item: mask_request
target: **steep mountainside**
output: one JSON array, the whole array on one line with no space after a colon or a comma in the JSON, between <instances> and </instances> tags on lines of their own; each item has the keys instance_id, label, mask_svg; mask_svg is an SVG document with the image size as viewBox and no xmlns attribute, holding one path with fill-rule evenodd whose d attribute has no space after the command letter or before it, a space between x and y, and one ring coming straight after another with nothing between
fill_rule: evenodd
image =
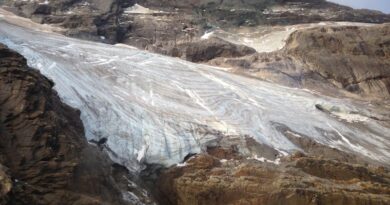
<instances>
[{"instance_id":1,"label":"steep mountainside","mask_svg":"<svg viewBox=\"0 0 390 205\"><path fill-rule=\"evenodd\" d=\"M214 65L235 68L232 72L242 73L263 79L294 87L309 88L307 89L315 90L327 95L342 95L351 96L355 94L373 99L387 100L390 99L390 57L389 53L390 45L390 24L383 24L381 25L359 26L319 26L312 28L301 29L294 32L286 39L286 44L283 49L267 53L258 53L239 58L216 58L208 63Z\"/></svg>"},{"instance_id":2,"label":"steep mountainside","mask_svg":"<svg viewBox=\"0 0 390 205\"><path fill-rule=\"evenodd\" d=\"M52 90L53 82L44 77L36 70L27 67L25 58L4 46L0 44L0 134L1 138L0 151L0 204L131 204L125 200L127 193L131 187L123 189L128 183L128 173L117 166L113 166L113 162L96 146L89 145L85 139L83 125L79 117L80 112L68 106L61 102L56 92ZM140 199L147 204L149 199L142 193L142 188L136 186L137 190L132 190L139 198L132 201L138 204Z\"/></svg>"},{"instance_id":3,"label":"steep mountainside","mask_svg":"<svg viewBox=\"0 0 390 205\"><path fill-rule=\"evenodd\" d=\"M120 22L119 17L123 12L123 9L134 4L134 1L130 0L32 0L28 1L20 0L5 0L3 4L10 6L9 9L24 17L30 18L36 22L47 24L55 24L61 27L68 29L65 33L68 35L93 40L104 40L99 37L104 36L108 39L104 39L105 42L120 42L123 40L123 36L127 33L130 27L129 22Z\"/></svg>"},{"instance_id":4,"label":"steep mountainside","mask_svg":"<svg viewBox=\"0 0 390 205\"><path fill-rule=\"evenodd\" d=\"M55 24L68 29L67 35L113 43L123 43L158 52L166 52L179 43L199 40L206 30L219 27L226 29L239 26L288 25L303 23L313 23L323 21L347 21L377 23L390 22L390 16L379 12L364 10L357 10L320 0L243 0L239 1L233 0L183 0L179 1L173 0L78 0L5 0L5 5L9 6L8 9L40 23Z\"/></svg>"},{"instance_id":5,"label":"steep mountainside","mask_svg":"<svg viewBox=\"0 0 390 205\"><path fill-rule=\"evenodd\" d=\"M286 53L306 64L308 68L324 77L340 87L352 92L362 93L368 96L378 96L390 98L390 24L371 27L330 27L310 29L296 32L291 35L287 42L286 49Z\"/></svg>"}]
</instances>

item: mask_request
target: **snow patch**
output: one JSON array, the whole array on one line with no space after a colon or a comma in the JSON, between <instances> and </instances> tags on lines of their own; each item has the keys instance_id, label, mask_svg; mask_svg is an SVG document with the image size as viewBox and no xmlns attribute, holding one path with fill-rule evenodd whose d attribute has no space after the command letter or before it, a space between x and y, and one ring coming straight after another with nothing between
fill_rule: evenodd
<instances>
[{"instance_id":1,"label":"snow patch","mask_svg":"<svg viewBox=\"0 0 390 205\"><path fill-rule=\"evenodd\" d=\"M226 159L221 159L220 162L223 163L225 163L229 161Z\"/></svg>"},{"instance_id":2,"label":"snow patch","mask_svg":"<svg viewBox=\"0 0 390 205\"><path fill-rule=\"evenodd\" d=\"M274 163L272 164L279 165L280 163L280 158L278 158L274 160L270 160L263 157L259 157L256 155L251 156L253 157L249 157L246 159L254 159L261 162L266 163Z\"/></svg>"},{"instance_id":3,"label":"snow patch","mask_svg":"<svg viewBox=\"0 0 390 205\"><path fill-rule=\"evenodd\" d=\"M183 167L187 166L187 163L185 162L183 163L179 163L175 166L179 167Z\"/></svg>"},{"instance_id":4,"label":"snow patch","mask_svg":"<svg viewBox=\"0 0 390 205\"><path fill-rule=\"evenodd\" d=\"M38 4L43 5L48 5L50 2L47 0L43 1L45 2L41 2Z\"/></svg>"},{"instance_id":5,"label":"snow patch","mask_svg":"<svg viewBox=\"0 0 390 205\"><path fill-rule=\"evenodd\" d=\"M162 11L158 11L152 10L148 8L142 6L138 4L136 4L131 7L127 8L124 12L126 14L146 14L161 13L165 13Z\"/></svg>"},{"instance_id":6,"label":"snow patch","mask_svg":"<svg viewBox=\"0 0 390 205\"><path fill-rule=\"evenodd\" d=\"M138 151L137 157L137 161L140 162L145 158L145 155L147 150L147 146L145 145L144 144L139 152Z\"/></svg>"},{"instance_id":7,"label":"snow patch","mask_svg":"<svg viewBox=\"0 0 390 205\"><path fill-rule=\"evenodd\" d=\"M205 32L205 33L201 38L202 40L206 40L210 38L210 37L214 35L214 32L212 31L210 32Z\"/></svg>"}]
</instances>

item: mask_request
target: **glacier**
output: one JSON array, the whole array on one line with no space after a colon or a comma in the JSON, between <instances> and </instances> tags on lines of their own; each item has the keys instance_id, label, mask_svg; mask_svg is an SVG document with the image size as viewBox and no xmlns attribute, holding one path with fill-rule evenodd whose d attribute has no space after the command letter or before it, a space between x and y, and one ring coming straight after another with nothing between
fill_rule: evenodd
<instances>
[{"instance_id":1,"label":"glacier","mask_svg":"<svg viewBox=\"0 0 390 205\"><path fill-rule=\"evenodd\" d=\"M258 142L272 147L282 153L291 153L298 148L277 128L283 126L296 135L309 137L317 142L349 152L359 154L384 164L390 164L390 128L387 124L369 117L373 115L381 117L390 113L382 113L367 102L323 96L311 91L286 87L230 73L210 66L191 63L178 59L150 53L129 47L104 44L69 38L55 33L15 25L7 21L4 15L0 19L0 42L19 52L26 57L30 66L39 70L55 82L55 89L64 102L80 110L88 140L97 140L107 138L107 147L112 159L134 171L138 170L143 162L170 165L180 163L187 154L202 152L207 145L218 137L217 132L228 138L232 136L250 136ZM327 107L338 107L345 114L331 115L317 109L316 105ZM360 113L362 117L352 116L354 120L344 120L349 113Z\"/></svg>"}]
</instances>

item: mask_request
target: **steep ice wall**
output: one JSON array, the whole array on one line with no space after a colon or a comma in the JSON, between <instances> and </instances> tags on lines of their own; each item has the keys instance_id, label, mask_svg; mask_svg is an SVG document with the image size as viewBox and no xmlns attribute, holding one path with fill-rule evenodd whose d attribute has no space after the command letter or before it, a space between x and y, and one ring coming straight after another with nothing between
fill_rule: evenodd
<instances>
[{"instance_id":1,"label":"steep ice wall","mask_svg":"<svg viewBox=\"0 0 390 205\"><path fill-rule=\"evenodd\" d=\"M195 64L177 59L154 54L130 48L77 40L54 34L41 32L15 26L0 20L0 41L24 55L31 66L37 68L56 83L55 89L66 103L81 110L81 116L86 128L86 135L88 139L108 138L107 144L114 160L136 169L137 161L145 160L152 163L172 164L181 161L187 154L201 151L202 146L216 137L212 134L216 131L227 134L249 135L261 143L269 145L283 152L290 152L296 148L277 127L283 126L300 135L305 135L321 143L347 151L359 153L378 161L389 164L390 152L390 129L379 122L368 117L352 121L342 119L350 117L347 113L363 113L375 115L368 104L350 102L344 99L328 98L306 91L284 87L269 83L232 74L204 65ZM316 103L328 107L337 106L342 114L339 116L327 114L316 109Z\"/></svg>"}]
</instances>

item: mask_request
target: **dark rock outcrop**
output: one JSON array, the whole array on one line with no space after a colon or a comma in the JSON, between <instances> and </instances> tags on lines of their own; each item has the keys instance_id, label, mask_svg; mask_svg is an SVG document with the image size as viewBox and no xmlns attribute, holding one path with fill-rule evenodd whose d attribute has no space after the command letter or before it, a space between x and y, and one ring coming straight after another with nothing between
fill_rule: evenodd
<instances>
[{"instance_id":1,"label":"dark rock outcrop","mask_svg":"<svg viewBox=\"0 0 390 205\"><path fill-rule=\"evenodd\" d=\"M223 40L219 38L210 38L210 39L198 41L199 42L187 43L181 44L177 46L177 55L182 58L189 61L194 62L206 62L213 59L220 57L229 58L233 58L240 57L256 53L255 49L245 46L241 45L237 45ZM171 54L174 55L176 54Z\"/></svg>"},{"instance_id":2,"label":"dark rock outcrop","mask_svg":"<svg viewBox=\"0 0 390 205\"><path fill-rule=\"evenodd\" d=\"M239 1L233 0L184 0L180 1L162 0L138 0L139 3L147 7L158 9L164 8L173 10L177 8L181 10L194 10L198 16L205 18L209 24L225 27L238 26L273 25L289 25L301 23L312 23L322 21L353 21L362 22L381 23L390 21L390 16L377 11L363 10L355 10L351 8L332 3L325 0L243 0Z\"/></svg>"},{"instance_id":3,"label":"dark rock outcrop","mask_svg":"<svg viewBox=\"0 0 390 205\"><path fill-rule=\"evenodd\" d=\"M85 138L83 125L79 117L80 112L62 103L56 92L52 89L53 83L42 75L36 70L27 67L26 59L0 44L0 134L1 138L0 149L0 164L8 168L6 170L0 167L0 197L2 204L130 204L123 200L124 194L129 190L121 188L123 184L127 185L130 175L125 171L120 171L110 160L108 156L96 147L88 144ZM137 196L146 203L150 202L147 196Z\"/></svg>"},{"instance_id":4,"label":"dark rock outcrop","mask_svg":"<svg viewBox=\"0 0 390 205\"><path fill-rule=\"evenodd\" d=\"M44 2L46 1L15 1L6 0L5 3L10 10L21 16L29 18L38 23L53 24L68 29L64 33L67 35L80 38L94 40L102 40L108 43L113 43L122 41L123 36L131 26L127 23L119 22L119 17L122 13L124 8L134 4L134 1L130 0L55 0Z\"/></svg>"}]
</instances>

